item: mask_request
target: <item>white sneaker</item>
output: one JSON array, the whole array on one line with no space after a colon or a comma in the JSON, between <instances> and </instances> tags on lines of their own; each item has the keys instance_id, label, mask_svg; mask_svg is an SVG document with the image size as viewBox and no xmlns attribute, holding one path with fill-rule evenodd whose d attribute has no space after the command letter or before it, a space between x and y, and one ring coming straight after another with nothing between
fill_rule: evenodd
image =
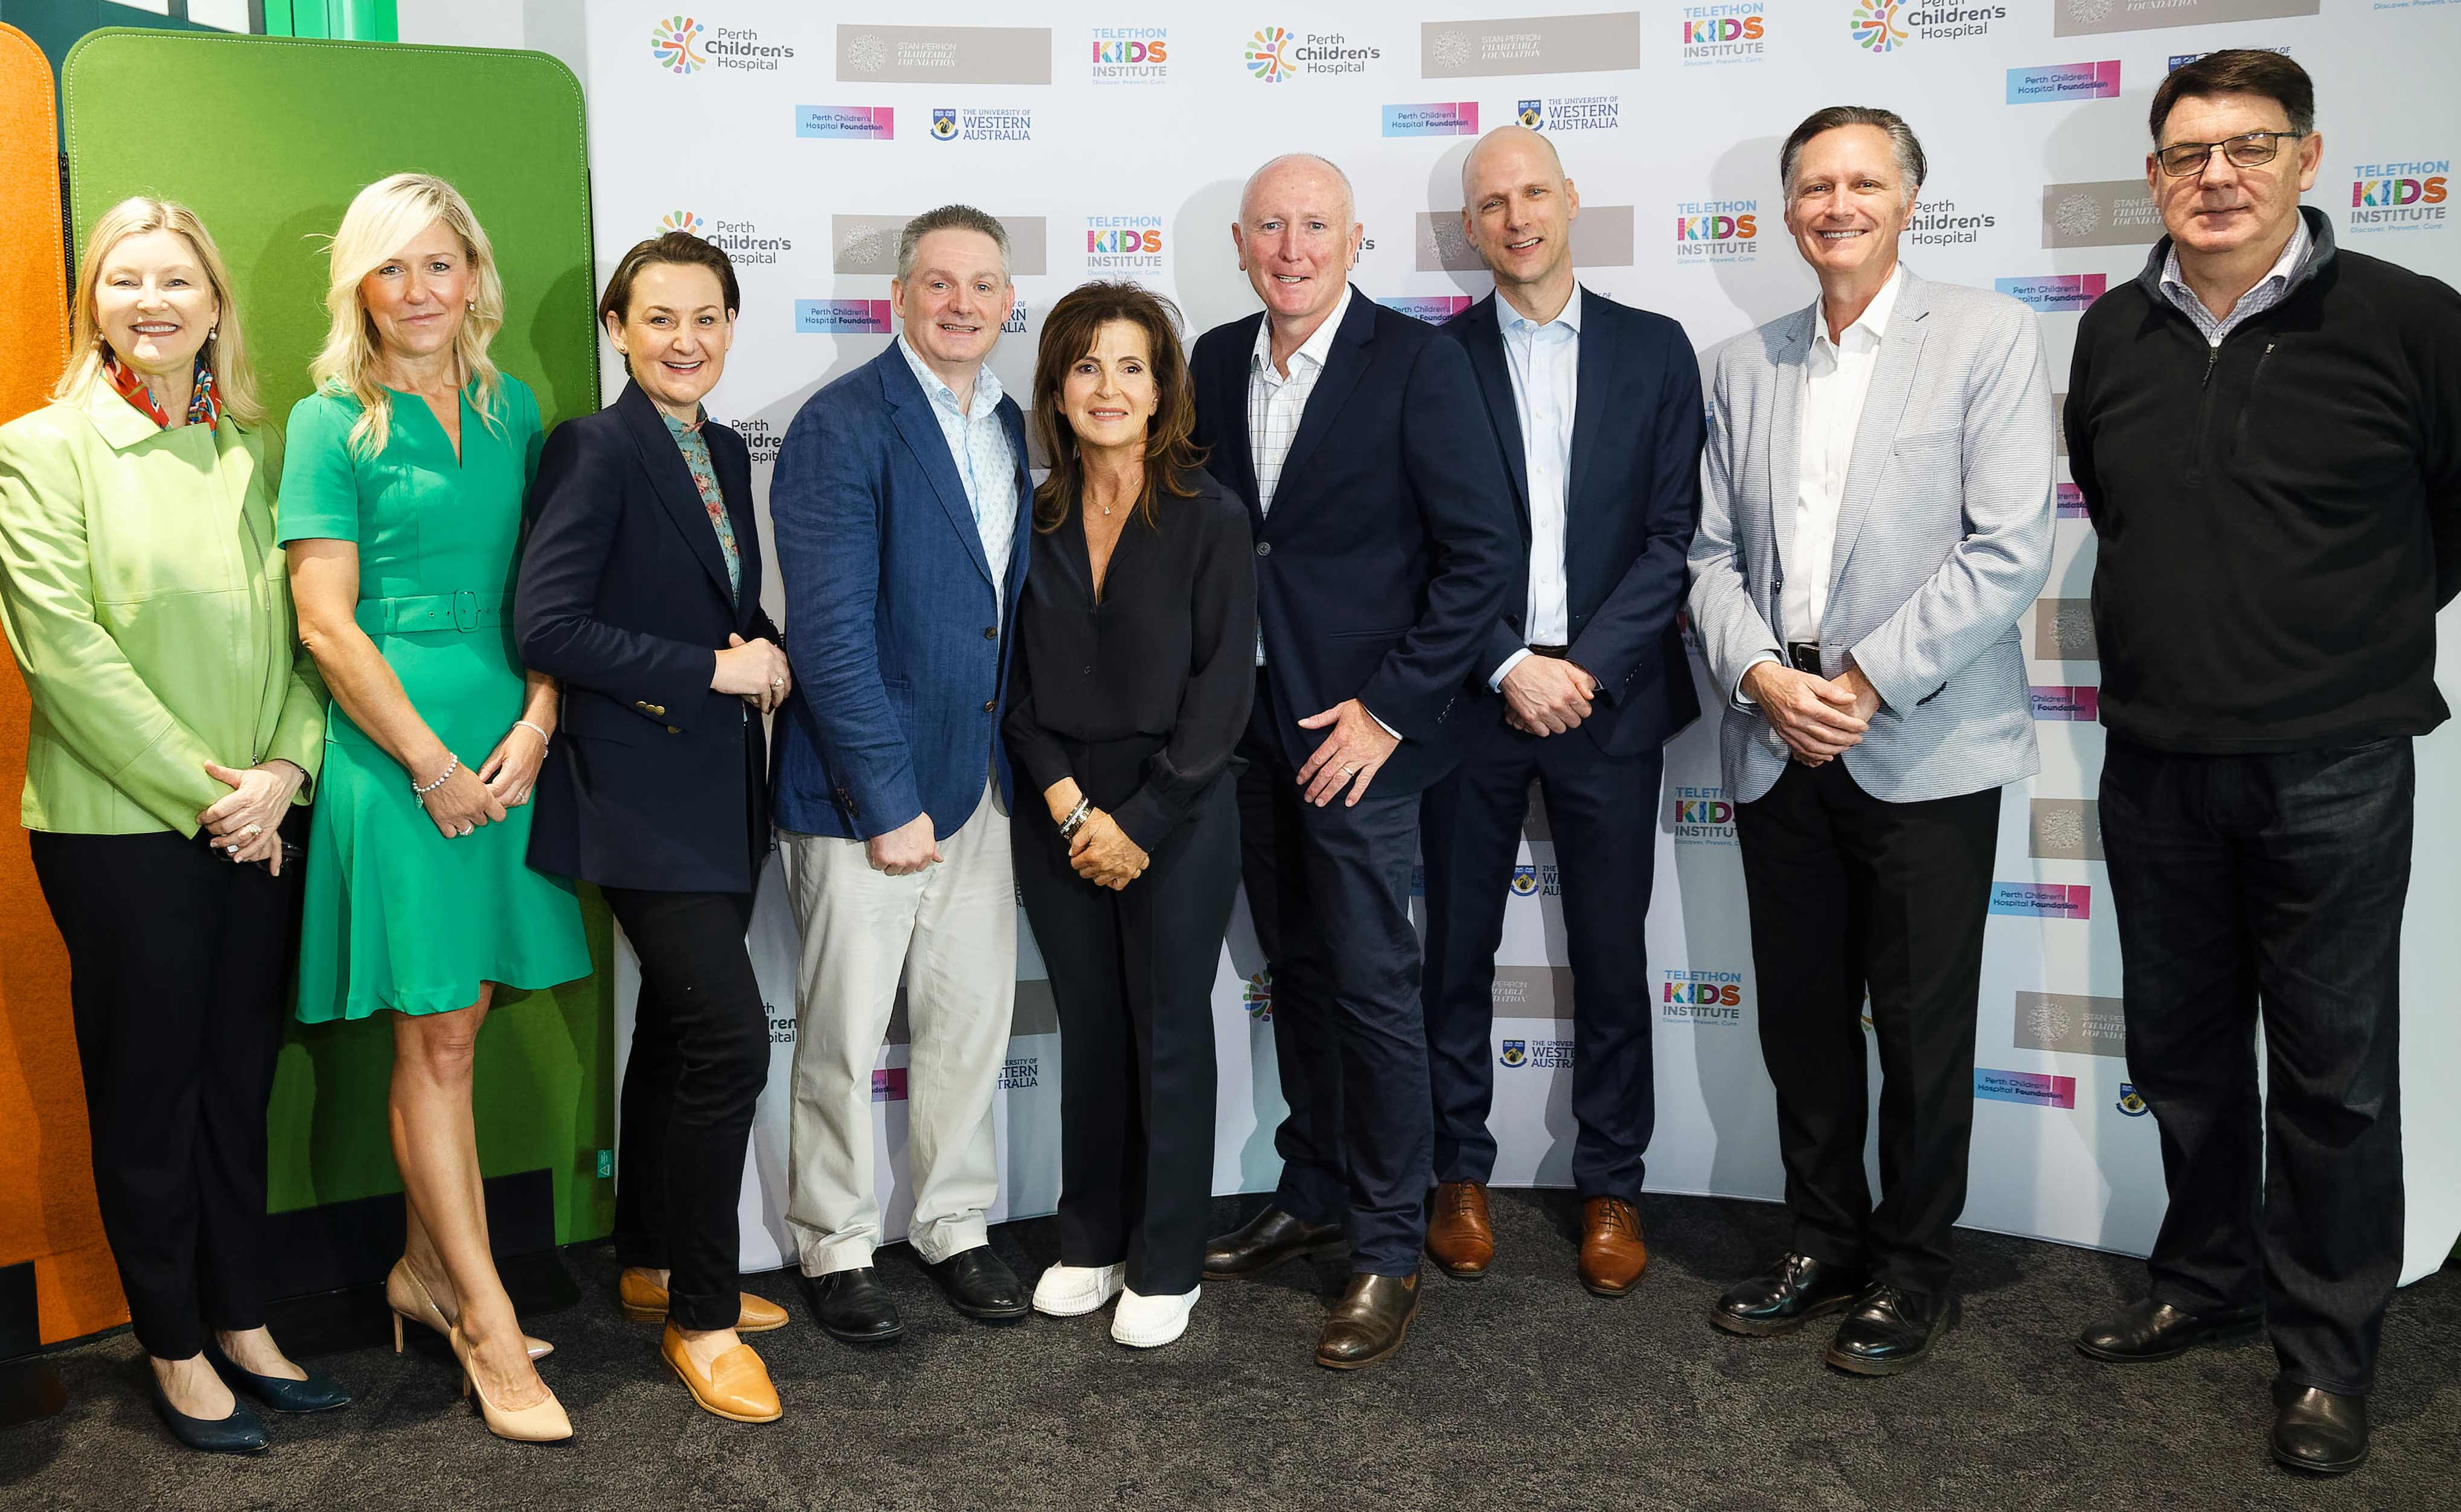
<instances>
[{"instance_id":1,"label":"white sneaker","mask_svg":"<svg viewBox=\"0 0 2461 1512\"><path fill-rule=\"evenodd\" d=\"M1052 1265L1041 1273L1031 1300L1034 1310L1050 1316L1074 1317L1096 1311L1124 1289L1124 1264L1097 1267Z\"/></svg>"},{"instance_id":2,"label":"white sneaker","mask_svg":"<svg viewBox=\"0 0 2461 1512\"><path fill-rule=\"evenodd\" d=\"M1177 1295L1148 1296L1125 1289L1114 1316L1111 1333L1115 1341L1130 1347L1149 1349L1170 1344L1183 1334L1202 1289L1201 1286Z\"/></svg>"}]
</instances>

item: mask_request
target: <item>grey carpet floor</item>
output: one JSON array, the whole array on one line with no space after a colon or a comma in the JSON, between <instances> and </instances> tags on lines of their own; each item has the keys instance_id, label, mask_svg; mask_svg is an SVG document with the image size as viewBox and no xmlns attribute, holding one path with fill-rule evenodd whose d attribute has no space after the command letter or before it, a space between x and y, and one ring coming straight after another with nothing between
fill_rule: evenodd
<instances>
[{"instance_id":1,"label":"grey carpet floor","mask_svg":"<svg viewBox=\"0 0 2461 1512\"><path fill-rule=\"evenodd\" d=\"M53 1356L72 1398L65 1413L0 1432L0 1506L34 1508L1510 1508L1647 1509L2461 1508L2461 1268L2450 1267L2398 1295L2386 1323L2372 1461L2350 1478L2322 1482L2273 1468L2263 1450L2273 1356L2261 1342L2132 1369L2092 1364L2066 1342L2077 1325L2139 1284L2132 1261L1973 1232L1961 1236L1965 1320L1921 1371L1892 1380L1852 1379L1820 1364L1823 1331L1753 1342L1713 1331L1701 1315L1721 1287L1783 1246L1782 1212L1764 1203L1654 1198L1643 1214L1654 1259L1641 1288L1619 1302L1591 1298L1573 1277L1575 1208L1567 1194L1497 1193L1497 1272L1472 1285L1436 1275L1403 1353L1369 1372L1338 1375L1311 1364L1314 1332L1343 1267L1293 1266L1261 1281L1209 1287L1186 1339L1147 1354L1113 1346L1104 1316L993 1328L957 1317L902 1246L883 1252L882 1270L908 1313L903 1343L861 1353L819 1334L788 1273L751 1278L797 1315L789 1330L755 1337L788 1407L780 1424L738 1426L698 1412L654 1356L655 1328L624 1320L611 1304L615 1264L605 1246L567 1252L584 1301L524 1321L559 1347L543 1371L577 1422L577 1439L550 1449L499 1443L459 1401L448 1354L430 1337L396 1358L386 1342L314 1361L358 1394L347 1412L272 1422L275 1451L252 1461L188 1455L167 1440L141 1395L139 1348L125 1331ZM1047 1219L995 1229L994 1241L1028 1279L1057 1252ZM1217 1204L1225 1227L1255 1208L1248 1198Z\"/></svg>"}]
</instances>

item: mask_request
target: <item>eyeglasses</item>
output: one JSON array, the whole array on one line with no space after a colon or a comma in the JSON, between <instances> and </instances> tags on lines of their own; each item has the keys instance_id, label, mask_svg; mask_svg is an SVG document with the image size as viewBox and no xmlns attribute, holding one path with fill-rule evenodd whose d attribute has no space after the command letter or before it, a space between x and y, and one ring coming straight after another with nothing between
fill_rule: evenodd
<instances>
[{"instance_id":1,"label":"eyeglasses","mask_svg":"<svg viewBox=\"0 0 2461 1512\"><path fill-rule=\"evenodd\" d=\"M2217 142L2179 143L2160 149L2155 156L2165 173L2174 178L2201 174L2215 149L2219 148L2233 166L2252 169L2271 161L2277 157L2280 142L2309 135L2302 132L2254 131Z\"/></svg>"}]
</instances>

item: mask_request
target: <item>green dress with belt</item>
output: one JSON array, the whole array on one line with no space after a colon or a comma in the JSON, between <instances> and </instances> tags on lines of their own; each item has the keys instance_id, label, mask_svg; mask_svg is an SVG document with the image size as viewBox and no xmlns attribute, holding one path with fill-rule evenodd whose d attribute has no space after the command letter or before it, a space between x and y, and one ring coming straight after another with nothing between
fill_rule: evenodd
<instances>
[{"instance_id":1,"label":"green dress with belt","mask_svg":"<svg viewBox=\"0 0 2461 1512\"><path fill-rule=\"evenodd\" d=\"M424 399L394 393L388 444L373 459L353 455L346 441L360 406L348 395L319 392L299 402L289 416L278 518L280 541L352 540L359 548L358 625L371 635L420 716L463 764L478 768L524 713L524 673L512 639L511 602L525 493L543 440L536 400L524 384L505 375L489 424L473 391L461 394L460 457ZM382 1009L416 1014L461 1009L476 1001L482 982L539 988L588 975L592 966L572 885L529 869L525 860L532 812L526 804L461 838L446 839L426 815L402 767L355 724L337 700L331 709L308 859L297 1013L304 1022L364 1018Z\"/></svg>"}]
</instances>

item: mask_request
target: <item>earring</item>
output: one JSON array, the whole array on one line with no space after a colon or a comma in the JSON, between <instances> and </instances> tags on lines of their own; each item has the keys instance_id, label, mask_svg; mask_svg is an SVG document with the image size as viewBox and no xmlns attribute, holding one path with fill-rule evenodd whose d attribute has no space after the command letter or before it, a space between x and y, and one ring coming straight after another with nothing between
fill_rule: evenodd
<instances>
[{"instance_id":1,"label":"earring","mask_svg":"<svg viewBox=\"0 0 2461 1512\"><path fill-rule=\"evenodd\" d=\"M210 343L218 338L218 325L209 329L208 335L206 339Z\"/></svg>"}]
</instances>

